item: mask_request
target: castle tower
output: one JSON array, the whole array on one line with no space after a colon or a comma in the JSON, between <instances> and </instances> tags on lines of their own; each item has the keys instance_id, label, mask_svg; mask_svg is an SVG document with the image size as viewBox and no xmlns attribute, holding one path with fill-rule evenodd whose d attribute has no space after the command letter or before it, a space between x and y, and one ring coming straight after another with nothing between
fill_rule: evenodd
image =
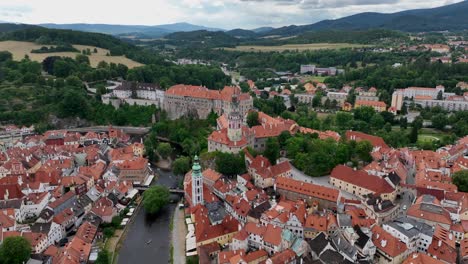
<instances>
[{"instance_id":1,"label":"castle tower","mask_svg":"<svg viewBox=\"0 0 468 264\"><path fill-rule=\"evenodd\" d=\"M241 140L242 138L242 125L243 119L241 113L240 115L239 106L239 101L238 94L234 93L232 96L232 99L230 107L230 111L228 114L228 137L231 141L236 142Z\"/></svg>"},{"instance_id":2,"label":"castle tower","mask_svg":"<svg viewBox=\"0 0 468 264\"><path fill-rule=\"evenodd\" d=\"M199 204L203 204L204 203L203 194L203 177L200 164L199 165L199 160L198 156L195 156L192 168L192 206L195 206Z\"/></svg>"}]
</instances>

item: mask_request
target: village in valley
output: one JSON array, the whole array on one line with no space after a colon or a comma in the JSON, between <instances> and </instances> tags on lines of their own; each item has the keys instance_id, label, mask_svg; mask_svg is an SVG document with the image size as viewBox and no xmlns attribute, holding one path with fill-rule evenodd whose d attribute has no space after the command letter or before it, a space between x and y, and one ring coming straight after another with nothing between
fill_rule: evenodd
<instances>
[{"instance_id":1,"label":"village in valley","mask_svg":"<svg viewBox=\"0 0 468 264\"><path fill-rule=\"evenodd\" d=\"M468 19L468 0L444 1L272 1L162 1L115 3L96 13L78 8L102 3L78 2L75 15L62 8L59 13L65 20L50 14L50 20L36 19L47 13L48 0L42 0L40 7L26 1L23 7L0 5L0 36L0 264L320 264L468 264ZM150 26L145 24L184 19L208 25L179 23ZM101 24L101 18L120 23L138 22L142 25ZM83 21L76 24L59 24L64 21ZM131 19L121 14L139 13ZM18 22L2 22L16 17Z\"/></svg>"},{"instance_id":2,"label":"village in valley","mask_svg":"<svg viewBox=\"0 0 468 264\"><path fill-rule=\"evenodd\" d=\"M174 192L184 194L176 210L183 216L172 219L183 231L172 250L189 258L196 257L200 263L453 263L468 256L468 194L460 191L452 182L453 175L468 168L468 137L459 138L454 144L442 146L434 151L391 147L380 137L350 130L341 135L331 130L322 131L301 126L293 120L275 117L254 109L251 95L234 86L217 91L198 86L180 84L163 91L153 85L138 83L116 82L112 94L102 97L108 103L118 104L125 100L135 100L139 103L156 105L163 108L171 120L189 115L204 119L212 112L217 113L216 128L206 139L209 152L242 155L246 173L225 176L212 166L203 167L199 155L192 157L189 170ZM83 263L96 261L101 243L109 243L117 229L131 225L133 214L140 209L141 195L159 176L155 168L145 156L146 152L142 137L126 134L125 128L111 127L52 130L37 135L32 127L17 127L11 124L3 129L0 160L1 239L17 236L24 237L31 245L34 258L50 263ZM260 154L268 149L268 140L286 134L293 136L301 134L330 142L364 142L371 145L368 162L337 164L327 176L311 177L293 165L283 149L275 161ZM378 100L376 88L356 88L357 97L354 107L347 102L349 89L345 87L337 92L329 91L325 100L333 100L345 111L361 107L371 107L377 112L399 113L409 97L423 104L434 103L451 111L466 110L467 99L444 91L444 87L432 88L411 87L395 91L390 108ZM297 94L299 102L312 103L308 98L320 89L327 90L326 85L319 83L306 83L306 94ZM249 87L254 95L259 92L253 81L248 81ZM254 112L256 125L247 125L247 119ZM125 239L125 232L118 232L117 239ZM289 89L283 89L281 94L290 95Z\"/></svg>"}]
</instances>

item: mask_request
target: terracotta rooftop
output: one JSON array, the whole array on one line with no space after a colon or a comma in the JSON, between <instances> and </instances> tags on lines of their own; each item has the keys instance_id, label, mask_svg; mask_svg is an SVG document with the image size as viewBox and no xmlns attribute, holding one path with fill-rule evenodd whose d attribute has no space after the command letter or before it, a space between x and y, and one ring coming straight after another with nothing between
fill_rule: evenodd
<instances>
[{"instance_id":1,"label":"terracotta rooftop","mask_svg":"<svg viewBox=\"0 0 468 264\"><path fill-rule=\"evenodd\" d=\"M396 190L385 180L380 177L368 174L367 172L360 170L355 170L351 168L344 165L338 165L332 170L331 174L331 178L335 178L345 182L351 183L352 184L366 189L378 194L387 193L391 193Z\"/></svg>"},{"instance_id":2,"label":"terracotta rooftop","mask_svg":"<svg viewBox=\"0 0 468 264\"><path fill-rule=\"evenodd\" d=\"M361 141L366 140L370 142L374 147L379 147L388 148L388 146L385 142L381 137L371 135L360 132L354 131L346 131L345 135L347 140L353 140L358 142Z\"/></svg>"},{"instance_id":3,"label":"terracotta rooftop","mask_svg":"<svg viewBox=\"0 0 468 264\"><path fill-rule=\"evenodd\" d=\"M452 223L449 212L441 206L439 201L435 197L428 195L421 195L416 201L407 211L407 215L415 218L419 218L438 223L449 225Z\"/></svg>"},{"instance_id":4,"label":"terracotta rooftop","mask_svg":"<svg viewBox=\"0 0 468 264\"><path fill-rule=\"evenodd\" d=\"M86 221L79 227L76 233L76 236L81 239L85 242L88 243L92 243L97 233L97 227L89 222L87 221Z\"/></svg>"},{"instance_id":5,"label":"terracotta rooftop","mask_svg":"<svg viewBox=\"0 0 468 264\"><path fill-rule=\"evenodd\" d=\"M397 239L387 232L381 227L375 224L371 230L373 234L372 237L372 241L377 248L392 257L396 257L404 253L407 249L406 245L402 242Z\"/></svg>"},{"instance_id":6,"label":"terracotta rooftop","mask_svg":"<svg viewBox=\"0 0 468 264\"><path fill-rule=\"evenodd\" d=\"M428 254L420 253L412 253L404 260L402 264L444 264L445 262L435 259L434 258L427 255Z\"/></svg>"},{"instance_id":7,"label":"terracotta rooftop","mask_svg":"<svg viewBox=\"0 0 468 264\"><path fill-rule=\"evenodd\" d=\"M335 189L330 188L313 184L295 180L283 177L276 177L276 188L290 191L298 193L312 197L318 198L334 202L336 203L339 198L339 191Z\"/></svg>"}]
</instances>

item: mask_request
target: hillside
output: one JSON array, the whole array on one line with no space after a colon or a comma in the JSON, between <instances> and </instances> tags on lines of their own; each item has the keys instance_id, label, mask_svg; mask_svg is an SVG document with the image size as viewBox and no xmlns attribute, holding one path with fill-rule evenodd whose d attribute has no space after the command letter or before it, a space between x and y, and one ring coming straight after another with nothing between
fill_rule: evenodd
<instances>
[{"instance_id":1,"label":"hillside","mask_svg":"<svg viewBox=\"0 0 468 264\"><path fill-rule=\"evenodd\" d=\"M94 46L78 45L71 45L77 50L81 52L58 52L36 53L30 52L33 50L37 50L44 46L32 42L20 41L0 41L0 51L8 51L13 54L13 59L18 61L22 59L27 55L32 61L42 62L46 58L52 56L56 56L74 58L84 50L89 50L92 52L88 55L91 67L98 67L99 62L103 61L109 63L121 64L125 65L130 69L135 67L142 66L142 64L134 61L123 56L108 56L110 50L99 48Z\"/></svg>"},{"instance_id":2,"label":"hillside","mask_svg":"<svg viewBox=\"0 0 468 264\"><path fill-rule=\"evenodd\" d=\"M179 32L168 34L170 35L165 36L165 43L180 46L189 46L193 47L200 46L207 47L234 46L238 44L239 40L235 37L231 36L224 32L218 31L214 32L210 31L202 30L201 31L183 32Z\"/></svg>"},{"instance_id":3,"label":"hillside","mask_svg":"<svg viewBox=\"0 0 468 264\"><path fill-rule=\"evenodd\" d=\"M91 46L107 50L110 56L123 56L142 64L163 63L163 59L158 55L152 52L147 52L136 46L126 43L119 39L109 35L104 34L76 31L70 30L50 29L39 27L29 27L24 29L8 32L0 33L0 41L13 41L32 42L41 45L59 45L63 44Z\"/></svg>"},{"instance_id":4,"label":"hillside","mask_svg":"<svg viewBox=\"0 0 468 264\"><path fill-rule=\"evenodd\" d=\"M234 30L227 31L226 34L227 34L234 37L239 38L253 38L257 36L257 33L253 31L249 30L239 29L232 29Z\"/></svg>"},{"instance_id":5,"label":"hillside","mask_svg":"<svg viewBox=\"0 0 468 264\"><path fill-rule=\"evenodd\" d=\"M172 33L181 31L186 32L201 30L214 31L220 31L221 29L212 28L186 23L179 23L159 25L154 26L138 25L123 25L101 24L93 24L78 23L74 24L40 24L40 26L53 29L65 29L82 31L87 32L101 33L113 35L137 35L139 34L147 36L156 37L160 37Z\"/></svg>"},{"instance_id":6,"label":"hillside","mask_svg":"<svg viewBox=\"0 0 468 264\"><path fill-rule=\"evenodd\" d=\"M19 30L30 28L39 28L36 26L24 24L3 23L0 23L0 34L3 33L10 32L14 31Z\"/></svg>"},{"instance_id":7,"label":"hillside","mask_svg":"<svg viewBox=\"0 0 468 264\"><path fill-rule=\"evenodd\" d=\"M299 34L310 31L325 30L351 30L382 29L388 29L405 31L410 32L438 31L447 30L468 30L468 0L465 1L458 3L430 9L425 9L411 10L388 14L378 13L362 13L334 20L326 20L313 24L298 26L294 25L275 29L263 33L263 35L273 35L290 36Z\"/></svg>"}]
</instances>

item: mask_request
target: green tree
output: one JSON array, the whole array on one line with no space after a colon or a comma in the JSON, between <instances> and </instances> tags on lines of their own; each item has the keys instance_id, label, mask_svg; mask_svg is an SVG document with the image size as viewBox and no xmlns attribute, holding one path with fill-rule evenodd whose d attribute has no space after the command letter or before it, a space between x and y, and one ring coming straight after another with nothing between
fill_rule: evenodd
<instances>
[{"instance_id":1,"label":"green tree","mask_svg":"<svg viewBox=\"0 0 468 264\"><path fill-rule=\"evenodd\" d=\"M468 170L460 170L462 171L455 172L452 179L453 184L454 184L458 187L458 191L467 192L468 192Z\"/></svg>"},{"instance_id":2,"label":"green tree","mask_svg":"<svg viewBox=\"0 0 468 264\"><path fill-rule=\"evenodd\" d=\"M385 121L383 117L379 114L374 114L370 120L370 124L372 127L373 128L377 130L382 128L385 123Z\"/></svg>"},{"instance_id":3,"label":"green tree","mask_svg":"<svg viewBox=\"0 0 468 264\"><path fill-rule=\"evenodd\" d=\"M269 160L272 165L276 164L277 159L280 157L280 145L277 138L276 138L271 137L267 139L265 148L264 155Z\"/></svg>"},{"instance_id":4,"label":"green tree","mask_svg":"<svg viewBox=\"0 0 468 264\"><path fill-rule=\"evenodd\" d=\"M258 112L256 111L252 111L248 113L247 118L247 123L249 127L251 127L255 126L260 125Z\"/></svg>"},{"instance_id":5,"label":"green tree","mask_svg":"<svg viewBox=\"0 0 468 264\"><path fill-rule=\"evenodd\" d=\"M354 118L358 120L363 120L361 121L369 122L375 114L376 114L374 109L371 107L366 106L362 107L359 107L354 109Z\"/></svg>"},{"instance_id":6,"label":"green tree","mask_svg":"<svg viewBox=\"0 0 468 264\"><path fill-rule=\"evenodd\" d=\"M369 162L372 161L372 157L370 154L373 148L372 144L368 141L364 140L366 141L361 141L356 143L356 151L355 149L358 158L363 161L365 162Z\"/></svg>"},{"instance_id":7,"label":"green tree","mask_svg":"<svg viewBox=\"0 0 468 264\"><path fill-rule=\"evenodd\" d=\"M177 158L173 163L173 173L177 175L183 175L187 173L190 170L191 166L190 162L190 158L185 156L183 157Z\"/></svg>"},{"instance_id":8,"label":"green tree","mask_svg":"<svg viewBox=\"0 0 468 264\"><path fill-rule=\"evenodd\" d=\"M437 129L442 130L444 129L448 122L447 116L446 115L441 113L442 114L437 114L432 117L431 119L433 127Z\"/></svg>"},{"instance_id":9,"label":"green tree","mask_svg":"<svg viewBox=\"0 0 468 264\"><path fill-rule=\"evenodd\" d=\"M172 148L170 144L168 143L162 142L164 143L159 143L156 149L156 150L163 159L167 159L172 153Z\"/></svg>"},{"instance_id":10,"label":"green tree","mask_svg":"<svg viewBox=\"0 0 468 264\"><path fill-rule=\"evenodd\" d=\"M226 153L218 152L215 159L216 170L222 174L231 176L235 175L239 175L245 172L246 171L243 153L237 154Z\"/></svg>"},{"instance_id":11,"label":"green tree","mask_svg":"<svg viewBox=\"0 0 468 264\"><path fill-rule=\"evenodd\" d=\"M88 107L88 103L86 99L83 95L83 94L75 90L69 89L64 95L64 99L60 102L59 106L59 110L60 116L65 117L74 117L76 116L85 117Z\"/></svg>"},{"instance_id":12,"label":"green tree","mask_svg":"<svg viewBox=\"0 0 468 264\"><path fill-rule=\"evenodd\" d=\"M89 65L90 63L89 57L85 55L79 54L77 54L75 58L76 62L80 64L85 64Z\"/></svg>"},{"instance_id":13,"label":"green tree","mask_svg":"<svg viewBox=\"0 0 468 264\"><path fill-rule=\"evenodd\" d=\"M327 98L324 103L324 108L326 109L330 109L331 107L331 102L329 98Z\"/></svg>"},{"instance_id":14,"label":"green tree","mask_svg":"<svg viewBox=\"0 0 468 264\"><path fill-rule=\"evenodd\" d=\"M109 252L105 249L102 249L99 253L96 262L93 263L98 264L110 264L110 260L111 256Z\"/></svg>"},{"instance_id":15,"label":"green tree","mask_svg":"<svg viewBox=\"0 0 468 264\"><path fill-rule=\"evenodd\" d=\"M407 119L406 117L401 117L400 120L400 128L403 129L407 129L408 124Z\"/></svg>"},{"instance_id":16,"label":"green tree","mask_svg":"<svg viewBox=\"0 0 468 264\"><path fill-rule=\"evenodd\" d=\"M336 126L341 130L346 130L350 128L353 120L353 115L349 113L343 112L338 112L336 115L335 120Z\"/></svg>"},{"instance_id":17,"label":"green tree","mask_svg":"<svg viewBox=\"0 0 468 264\"><path fill-rule=\"evenodd\" d=\"M392 125L390 123L386 123L383 128L385 128L383 129L387 132L391 132L392 130Z\"/></svg>"},{"instance_id":18,"label":"green tree","mask_svg":"<svg viewBox=\"0 0 468 264\"><path fill-rule=\"evenodd\" d=\"M404 115L408 114L407 107L407 106L406 102L403 102L400 113L402 114L400 115Z\"/></svg>"},{"instance_id":19,"label":"green tree","mask_svg":"<svg viewBox=\"0 0 468 264\"><path fill-rule=\"evenodd\" d=\"M315 107L320 107L322 104L321 99L322 101L322 95L319 93L317 93L312 100L312 106Z\"/></svg>"},{"instance_id":20,"label":"green tree","mask_svg":"<svg viewBox=\"0 0 468 264\"><path fill-rule=\"evenodd\" d=\"M241 89L242 92L245 93L249 92L250 91L250 87L249 86L246 82L241 82L239 85Z\"/></svg>"},{"instance_id":21,"label":"green tree","mask_svg":"<svg viewBox=\"0 0 468 264\"><path fill-rule=\"evenodd\" d=\"M418 126L412 126L411 130L408 136L410 143L416 143L418 140Z\"/></svg>"},{"instance_id":22,"label":"green tree","mask_svg":"<svg viewBox=\"0 0 468 264\"><path fill-rule=\"evenodd\" d=\"M163 186L157 185L159 186L153 186L144 193L143 204L144 207L146 212L150 214L155 214L159 212L165 205L169 203L169 201L170 193L168 188Z\"/></svg>"},{"instance_id":23,"label":"green tree","mask_svg":"<svg viewBox=\"0 0 468 264\"><path fill-rule=\"evenodd\" d=\"M25 263L29 260L31 253L31 246L29 242L24 238L20 236L16 236L10 237L5 238L0 246L0 263L9 264L21 264Z\"/></svg>"},{"instance_id":24,"label":"green tree","mask_svg":"<svg viewBox=\"0 0 468 264\"><path fill-rule=\"evenodd\" d=\"M439 91L437 95L437 98L435 99L439 100L443 100L443 92L441 91Z\"/></svg>"}]
</instances>

